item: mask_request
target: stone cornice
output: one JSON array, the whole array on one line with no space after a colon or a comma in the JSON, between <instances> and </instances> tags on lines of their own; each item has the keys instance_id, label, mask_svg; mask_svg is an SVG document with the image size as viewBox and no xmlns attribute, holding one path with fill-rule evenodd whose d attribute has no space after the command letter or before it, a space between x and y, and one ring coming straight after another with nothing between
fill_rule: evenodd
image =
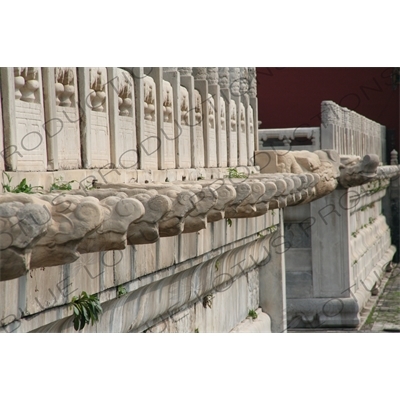
<instances>
[{"instance_id":1,"label":"stone cornice","mask_svg":"<svg viewBox=\"0 0 400 400\"><path fill-rule=\"evenodd\" d=\"M334 150L320 150L312 153L308 151L289 152L285 151L256 151L256 161L262 173L252 174L244 178L224 178L193 181L180 181L159 183L107 184L95 184L95 188L38 194L0 194L1 245L0 250L0 280L15 279L25 274L31 269L61 265L76 261L81 254L123 249L128 245L155 243L159 238L194 232L206 229L208 223L224 219L257 217L273 209L307 203L330 193L340 184L345 187L358 186L371 180L392 178L399 175L399 166L378 166L378 156L368 155L363 158L343 155L341 159Z\"/></svg>"},{"instance_id":2,"label":"stone cornice","mask_svg":"<svg viewBox=\"0 0 400 400\"><path fill-rule=\"evenodd\" d=\"M2 236L0 256L0 280L8 280L20 277L32 269L60 265L76 261L81 254L93 252L124 249L127 245L153 243L160 238L198 231L207 228L208 223L218 221L224 218L250 218L265 214L269 209L280 208L312 200L317 197L318 174L309 173L282 173L278 174L252 174L247 178L226 178L213 180L185 181L166 183L96 185L94 190L76 190L43 194L5 194L0 196L0 218L2 225Z\"/></svg>"}]
</instances>

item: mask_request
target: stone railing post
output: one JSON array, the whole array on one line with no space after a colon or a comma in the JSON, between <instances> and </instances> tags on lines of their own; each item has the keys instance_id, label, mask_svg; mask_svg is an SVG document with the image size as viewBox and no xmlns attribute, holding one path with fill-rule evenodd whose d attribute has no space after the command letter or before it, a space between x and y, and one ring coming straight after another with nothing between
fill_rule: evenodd
<instances>
[{"instance_id":1,"label":"stone railing post","mask_svg":"<svg viewBox=\"0 0 400 400\"><path fill-rule=\"evenodd\" d=\"M158 161L159 169L168 169L175 168L175 141L174 126L173 103L173 89L171 85L168 81L164 81L162 68L156 67L152 67L148 75L153 78L156 86L157 116L157 128L160 147L158 150Z\"/></svg>"},{"instance_id":2,"label":"stone railing post","mask_svg":"<svg viewBox=\"0 0 400 400\"><path fill-rule=\"evenodd\" d=\"M243 122L245 123L245 111L243 103L241 102L240 87L240 68L236 67L229 67L229 86L231 94L231 105L233 107L232 100L234 104L236 109L235 121L236 123L237 141L237 150L236 159L237 165L247 165L247 148L245 126ZM231 112L231 118L234 112L232 107Z\"/></svg>"},{"instance_id":3,"label":"stone railing post","mask_svg":"<svg viewBox=\"0 0 400 400\"><path fill-rule=\"evenodd\" d=\"M209 115L209 117L213 117L214 121L209 121L209 124L210 133L215 137L217 165L214 161L212 166L225 167L227 164L227 152L225 114L225 104L221 94L220 87L218 83L219 78L218 73L218 67L207 67L206 74L207 72L208 92L212 99L214 104L209 104L209 114L211 110L213 115ZM223 115L220 114L223 107ZM210 125L212 122L213 128ZM223 119L221 124L221 118ZM211 133L213 129L214 133Z\"/></svg>"},{"instance_id":4,"label":"stone railing post","mask_svg":"<svg viewBox=\"0 0 400 400\"><path fill-rule=\"evenodd\" d=\"M0 83L0 169L1 171L5 169L5 152L4 143L3 126L2 107L2 98L1 91L2 93L1 81ZM1 70L0 72L0 80L1 78Z\"/></svg>"},{"instance_id":5,"label":"stone railing post","mask_svg":"<svg viewBox=\"0 0 400 400\"><path fill-rule=\"evenodd\" d=\"M174 133L174 147L176 168L191 168L191 148L190 137L189 114L188 116L189 108L189 102L188 93L185 88L181 87L180 74L177 67L163 67L163 77L165 81L169 82L172 88L173 98L172 97L173 105L173 115L172 117Z\"/></svg>"},{"instance_id":6,"label":"stone railing post","mask_svg":"<svg viewBox=\"0 0 400 400\"><path fill-rule=\"evenodd\" d=\"M107 69L103 67L93 67L89 68L78 68L79 85L80 115L81 124L80 124L82 143L83 168L91 168L95 167L102 168L110 166L111 161L110 148L110 136L109 115L108 111L109 105L107 81L108 83Z\"/></svg>"},{"instance_id":7,"label":"stone railing post","mask_svg":"<svg viewBox=\"0 0 400 400\"><path fill-rule=\"evenodd\" d=\"M46 171L47 167L46 136L42 89L43 90L41 69L36 67L15 67L13 68L1 68L1 86L3 107L4 139L4 162L7 170L16 171L16 170L27 171Z\"/></svg>"},{"instance_id":8,"label":"stone railing post","mask_svg":"<svg viewBox=\"0 0 400 400\"><path fill-rule=\"evenodd\" d=\"M394 149L390 152L391 156L390 165L398 165L398 152Z\"/></svg>"},{"instance_id":9,"label":"stone railing post","mask_svg":"<svg viewBox=\"0 0 400 400\"><path fill-rule=\"evenodd\" d=\"M204 143L201 125L202 116L199 123L196 119L196 95L194 80L191 67L177 67L180 74L181 85L188 91L189 107L187 114L188 114L186 119L190 128L191 140L191 158L192 168L199 168L204 167Z\"/></svg>"},{"instance_id":10,"label":"stone railing post","mask_svg":"<svg viewBox=\"0 0 400 400\"><path fill-rule=\"evenodd\" d=\"M135 95L136 114L136 128L138 145L139 159L139 168L144 170L149 169L158 170L158 152L160 148L160 140L157 134L157 115L156 110L157 106L156 95L156 86L153 78L145 74L143 67L133 67Z\"/></svg>"},{"instance_id":11,"label":"stone railing post","mask_svg":"<svg viewBox=\"0 0 400 400\"><path fill-rule=\"evenodd\" d=\"M219 67L218 71L219 77L219 83L221 95L225 103L225 120L227 140L227 165L230 167L235 167L239 164L237 163L238 157L237 155L238 151L237 122L237 111L236 102L232 98L230 88L230 73L228 67Z\"/></svg>"},{"instance_id":12,"label":"stone railing post","mask_svg":"<svg viewBox=\"0 0 400 400\"><path fill-rule=\"evenodd\" d=\"M258 129L258 109L257 92L257 88L256 67L248 67L249 81L249 90L250 104L251 110L253 114L252 118L253 130L254 149L253 152L259 150Z\"/></svg>"},{"instance_id":13,"label":"stone railing post","mask_svg":"<svg viewBox=\"0 0 400 400\"><path fill-rule=\"evenodd\" d=\"M80 124L79 107L84 107L84 104L79 104L78 99L78 91L77 72L76 68L68 67L58 67L54 68L42 68L43 79L44 83L44 93L46 125L45 127L47 139L48 169L52 170L67 169L78 169L82 167L81 154Z\"/></svg>"},{"instance_id":14,"label":"stone railing post","mask_svg":"<svg viewBox=\"0 0 400 400\"><path fill-rule=\"evenodd\" d=\"M193 73L195 81L195 88L199 93L201 97L201 102L202 124L204 145L205 167L217 167L217 147L215 127L215 97L209 95L209 91L207 77L207 67L198 67L193 69ZM215 77L211 80L214 81Z\"/></svg>"},{"instance_id":15,"label":"stone railing post","mask_svg":"<svg viewBox=\"0 0 400 400\"><path fill-rule=\"evenodd\" d=\"M112 67L108 69L108 90L110 106L109 110L110 114L111 158L111 164L117 168L136 169L139 167L138 158L136 128L136 115L135 106L134 83L133 75L132 71Z\"/></svg>"}]
</instances>

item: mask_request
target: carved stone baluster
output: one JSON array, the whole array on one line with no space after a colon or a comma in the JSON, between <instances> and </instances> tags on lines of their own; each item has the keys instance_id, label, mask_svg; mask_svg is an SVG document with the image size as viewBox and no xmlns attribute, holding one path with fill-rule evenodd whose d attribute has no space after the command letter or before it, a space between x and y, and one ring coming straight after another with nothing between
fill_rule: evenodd
<instances>
[{"instance_id":1,"label":"carved stone baluster","mask_svg":"<svg viewBox=\"0 0 400 400\"><path fill-rule=\"evenodd\" d=\"M390 154L391 158L390 159L390 164L393 165L398 165L398 152L394 149L393 149Z\"/></svg>"},{"instance_id":2,"label":"carved stone baluster","mask_svg":"<svg viewBox=\"0 0 400 400\"><path fill-rule=\"evenodd\" d=\"M7 170L43 171L47 170L46 138L45 123L43 100L43 90L41 69L36 67L18 67L14 68L1 68L1 75L2 111L4 134L4 152L3 157L5 164Z\"/></svg>"},{"instance_id":3,"label":"carved stone baluster","mask_svg":"<svg viewBox=\"0 0 400 400\"><path fill-rule=\"evenodd\" d=\"M109 83L108 87L109 101L113 106L109 108L110 120L111 146L111 164L117 168L132 169L136 169L139 167L136 131L136 116L133 72L117 68L108 68Z\"/></svg>"},{"instance_id":4,"label":"carved stone baluster","mask_svg":"<svg viewBox=\"0 0 400 400\"><path fill-rule=\"evenodd\" d=\"M199 92L201 99L201 105L200 103L202 118L202 132L204 145L205 167L217 167L217 147L215 125L215 94L210 93L209 90L207 78L207 67L198 67L193 69L193 73L195 80L195 89ZM210 114L212 119L214 119L213 128L210 126L209 119ZM215 75L214 73L212 80L213 82L215 79ZM213 90L218 90L215 84ZM197 130L198 135L201 133Z\"/></svg>"},{"instance_id":5,"label":"carved stone baluster","mask_svg":"<svg viewBox=\"0 0 400 400\"><path fill-rule=\"evenodd\" d=\"M81 168L82 164L81 159L80 120L77 98L77 73L76 68L66 67L57 67L53 68L43 68L44 93L46 122L46 129L48 141L47 151L48 155L48 169L56 170L61 169L72 169Z\"/></svg>"},{"instance_id":6,"label":"carved stone baluster","mask_svg":"<svg viewBox=\"0 0 400 400\"><path fill-rule=\"evenodd\" d=\"M182 86L186 89L188 93L189 107L187 114L186 120L188 121L188 126L190 130L190 143L191 165L192 168L204 167L204 146L202 142L201 147L199 143L200 138L197 138L197 132L199 129L198 124L195 117L196 99L194 83L194 79L192 75L192 67L178 67L178 71L180 75L180 81ZM188 128L184 128L184 132L188 130ZM200 141L203 141L202 136Z\"/></svg>"},{"instance_id":7,"label":"carved stone baluster","mask_svg":"<svg viewBox=\"0 0 400 400\"><path fill-rule=\"evenodd\" d=\"M157 153L160 146L157 129L156 114L156 101L155 84L153 78L145 75L142 67L133 68L136 109L136 114L137 148L140 155L139 160L139 169L158 169L158 157Z\"/></svg>"}]
</instances>

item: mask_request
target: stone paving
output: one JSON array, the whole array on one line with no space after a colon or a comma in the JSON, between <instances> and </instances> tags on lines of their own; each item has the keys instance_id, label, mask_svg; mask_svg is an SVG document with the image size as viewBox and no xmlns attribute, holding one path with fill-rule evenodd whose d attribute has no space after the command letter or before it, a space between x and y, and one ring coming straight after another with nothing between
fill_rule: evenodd
<instances>
[{"instance_id":1,"label":"stone paving","mask_svg":"<svg viewBox=\"0 0 400 400\"><path fill-rule=\"evenodd\" d=\"M372 308L364 323L359 330L359 332L369 332L373 333L384 332L400 332L400 264L393 264L394 268L388 278L382 282L382 287L384 284L384 288L379 297L376 303Z\"/></svg>"}]
</instances>

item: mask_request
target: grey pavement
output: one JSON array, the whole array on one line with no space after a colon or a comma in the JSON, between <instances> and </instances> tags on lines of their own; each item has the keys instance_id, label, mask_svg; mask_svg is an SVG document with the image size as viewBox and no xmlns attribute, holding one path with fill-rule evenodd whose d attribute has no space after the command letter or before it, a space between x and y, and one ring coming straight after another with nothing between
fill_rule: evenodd
<instances>
[{"instance_id":1,"label":"grey pavement","mask_svg":"<svg viewBox=\"0 0 400 400\"><path fill-rule=\"evenodd\" d=\"M400 264L393 264L393 269L389 275L382 281L381 286L383 289L379 295L377 300L371 308L370 312L358 332L369 332L373 333L386 332L400 332Z\"/></svg>"}]
</instances>

